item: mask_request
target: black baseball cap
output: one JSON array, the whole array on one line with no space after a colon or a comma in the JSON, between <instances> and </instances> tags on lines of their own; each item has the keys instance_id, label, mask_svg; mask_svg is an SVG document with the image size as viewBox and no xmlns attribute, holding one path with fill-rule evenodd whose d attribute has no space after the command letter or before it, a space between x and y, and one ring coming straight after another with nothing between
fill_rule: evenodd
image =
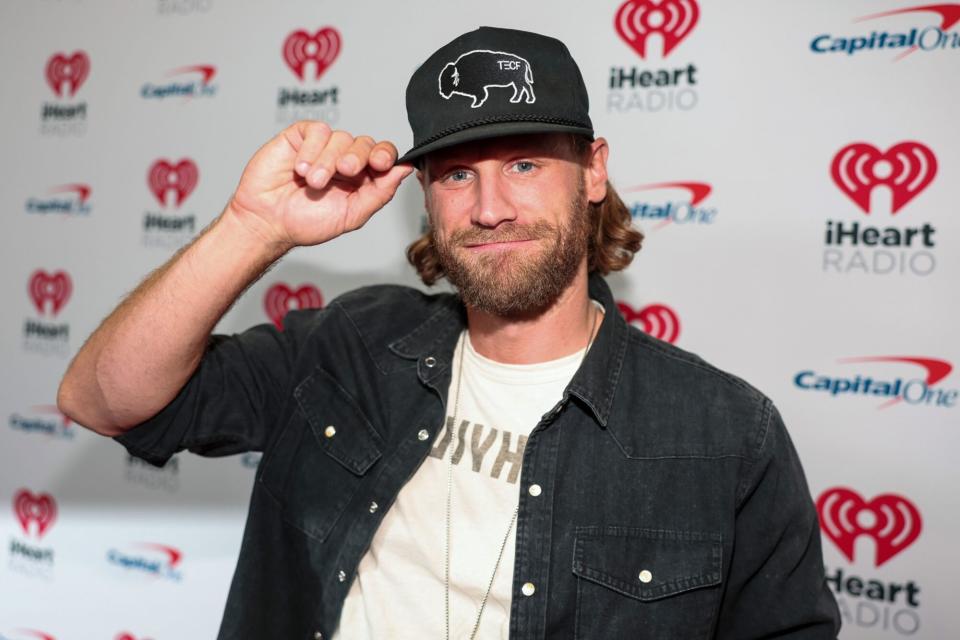
<instances>
[{"instance_id":1,"label":"black baseball cap","mask_svg":"<svg viewBox=\"0 0 960 640\"><path fill-rule=\"evenodd\" d=\"M398 159L399 164L414 161L430 152L465 142L513 134L551 132L569 132L594 138L593 126L588 114L589 100L580 70L564 44L557 39L532 32L492 27L481 27L458 37L435 52L415 71L408 84L406 92L407 113L414 140L413 147Z\"/></svg>"}]
</instances>

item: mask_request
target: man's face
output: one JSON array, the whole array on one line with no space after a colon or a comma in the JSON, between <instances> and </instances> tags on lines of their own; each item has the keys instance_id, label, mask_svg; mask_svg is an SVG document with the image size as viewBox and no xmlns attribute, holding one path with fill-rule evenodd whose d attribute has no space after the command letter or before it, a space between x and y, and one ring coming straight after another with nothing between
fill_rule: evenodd
<instances>
[{"instance_id":1,"label":"man's face","mask_svg":"<svg viewBox=\"0 0 960 640\"><path fill-rule=\"evenodd\" d=\"M446 276L458 289L466 305L504 318L542 310L552 304L584 266L591 229L583 166L565 135L555 134L511 136L460 145L428 155L422 178L427 208L431 218L433 240Z\"/></svg>"}]
</instances>

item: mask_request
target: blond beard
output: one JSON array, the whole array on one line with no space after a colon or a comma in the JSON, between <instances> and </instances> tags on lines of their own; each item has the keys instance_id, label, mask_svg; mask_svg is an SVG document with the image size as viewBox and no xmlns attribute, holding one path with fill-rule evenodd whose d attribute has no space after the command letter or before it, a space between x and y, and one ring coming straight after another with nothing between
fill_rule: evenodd
<instances>
[{"instance_id":1,"label":"blond beard","mask_svg":"<svg viewBox=\"0 0 960 640\"><path fill-rule=\"evenodd\" d=\"M495 230L474 226L456 231L445 241L433 226L431 234L440 264L447 278L457 289L464 304L475 309L503 317L517 316L540 312L551 306L572 281L588 249L591 227L583 177L581 175L576 193L569 205L567 223L554 225L543 220L527 224L501 223ZM523 249L496 251L481 255L463 256L464 247L468 244L514 241L536 239L541 247L535 255L525 255Z\"/></svg>"}]
</instances>

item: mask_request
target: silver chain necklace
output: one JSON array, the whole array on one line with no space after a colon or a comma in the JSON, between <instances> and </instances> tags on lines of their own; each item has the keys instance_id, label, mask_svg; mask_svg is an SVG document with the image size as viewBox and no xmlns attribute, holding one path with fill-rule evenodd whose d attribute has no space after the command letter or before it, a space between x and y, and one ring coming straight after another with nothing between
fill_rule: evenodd
<instances>
[{"instance_id":1,"label":"silver chain necklace","mask_svg":"<svg viewBox=\"0 0 960 640\"><path fill-rule=\"evenodd\" d=\"M445 525L444 583L445 587L445 640L450 640L450 541L451 519L452 483L453 455L456 449L454 441L454 430L457 424L463 368L463 361L465 348L464 339L467 332L465 329L459 338L457 347L460 351L458 362L457 382L452 423L449 424L450 436L450 455L447 460L447 483ZM490 594L497 571L519 511L519 503L514 510L507 530L502 541L494 569L485 592L469 640L474 640L478 631L481 617ZM580 363L581 367L593 342L598 320L601 314L600 309L595 309L593 321L589 340Z\"/></svg>"}]
</instances>

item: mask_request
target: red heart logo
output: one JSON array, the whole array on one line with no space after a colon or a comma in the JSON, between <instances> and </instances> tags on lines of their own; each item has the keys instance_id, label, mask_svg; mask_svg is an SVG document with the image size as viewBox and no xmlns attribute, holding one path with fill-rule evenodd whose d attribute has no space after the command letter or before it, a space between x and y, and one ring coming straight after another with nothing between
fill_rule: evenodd
<instances>
[{"instance_id":1,"label":"red heart logo","mask_svg":"<svg viewBox=\"0 0 960 640\"><path fill-rule=\"evenodd\" d=\"M175 207L179 207L194 189L198 181L198 167L192 160L184 158L175 165L164 159L157 160L148 170L147 182L150 190L162 207L167 207L167 193L171 191L176 195Z\"/></svg>"},{"instance_id":2,"label":"red heart logo","mask_svg":"<svg viewBox=\"0 0 960 640\"><path fill-rule=\"evenodd\" d=\"M51 315L55 317L63 307L69 299L72 292L72 283L68 274L62 270L51 274L43 270L36 270L31 276L28 282L28 290L30 297L39 313L43 316L46 312L46 308L49 302L51 308Z\"/></svg>"},{"instance_id":3,"label":"red heart logo","mask_svg":"<svg viewBox=\"0 0 960 640\"><path fill-rule=\"evenodd\" d=\"M317 308L323 308L323 298L319 289L312 285L301 285L296 291L283 283L277 283L266 292L264 299L264 308L268 316L279 330L283 330L283 319L287 312L294 308L300 309Z\"/></svg>"},{"instance_id":4,"label":"red heart logo","mask_svg":"<svg viewBox=\"0 0 960 640\"><path fill-rule=\"evenodd\" d=\"M90 59L84 51L76 51L69 58L60 53L55 54L48 60L45 71L46 80L58 97L62 97L63 93L62 89L64 82L68 86L70 97L74 96L89 74L90 66Z\"/></svg>"},{"instance_id":5,"label":"red heart logo","mask_svg":"<svg viewBox=\"0 0 960 640\"><path fill-rule=\"evenodd\" d=\"M663 43L663 57L667 57L680 42L689 35L698 21L699 9L696 0L627 0L617 10L614 23L617 33L641 58L645 58L647 39L651 34L659 34Z\"/></svg>"},{"instance_id":6,"label":"red heart logo","mask_svg":"<svg viewBox=\"0 0 960 640\"><path fill-rule=\"evenodd\" d=\"M30 522L36 523L37 537L41 538L52 525L56 518L57 512L55 500L49 493L35 494L26 489L21 489L14 494L13 507L16 517L25 533L30 536Z\"/></svg>"},{"instance_id":7,"label":"red heart logo","mask_svg":"<svg viewBox=\"0 0 960 640\"><path fill-rule=\"evenodd\" d=\"M854 545L857 537L864 535L874 538L876 549L875 566L879 567L912 544L921 533L922 520L918 509L906 498L893 494L880 495L867 502L857 493L849 488L838 487L824 491L817 500L817 507L821 528L850 562L854 562Z\"/></svg>"},{"instance_id":8,"label":"red heart logo","mask_svg":"<svg viewBox=\"0 0 960 640\"><path fill-rule=\"evenodd\" d=\"M892 214L896 214L901 208L925 189L934 179L938 167L936 157L928 147L916 141L900 142L883 153L871 144L859 142L847 145L834 156L831 166L831 176L836 184L864 213L869 214L871 193L876 186L885 185L892 193Z\"/></svg>"},{"instance_id":9,"label":"red heart logo","mask_svg":"<svg viewBox=\"0 0 960 640\"><path fill-rule=\"evenodd\" d=\"M617 305L625 320L629 323L638 324L645 333L672 344L677 341L680 331L680 322L678 316L671 308L661 304L653 304L646 306L639 310L635 310L625 302L619 301Z\"/></svg>"},{"instance_id":10,"label":"red heart logo","mask_svg":"<svg viewBox=\"0 0 960 640\"><path fill-rule=\"evenodd\" d=\"M314 80L318 80L333 63L339 54L341 47L341 37L338 31L331 27L323 27L312 35L303 30L293 31L284 41L282 53L284 60L302 83L305 79L304 75L306 63L310 61L314 61Z\"/></svg>"}]
</instances>

